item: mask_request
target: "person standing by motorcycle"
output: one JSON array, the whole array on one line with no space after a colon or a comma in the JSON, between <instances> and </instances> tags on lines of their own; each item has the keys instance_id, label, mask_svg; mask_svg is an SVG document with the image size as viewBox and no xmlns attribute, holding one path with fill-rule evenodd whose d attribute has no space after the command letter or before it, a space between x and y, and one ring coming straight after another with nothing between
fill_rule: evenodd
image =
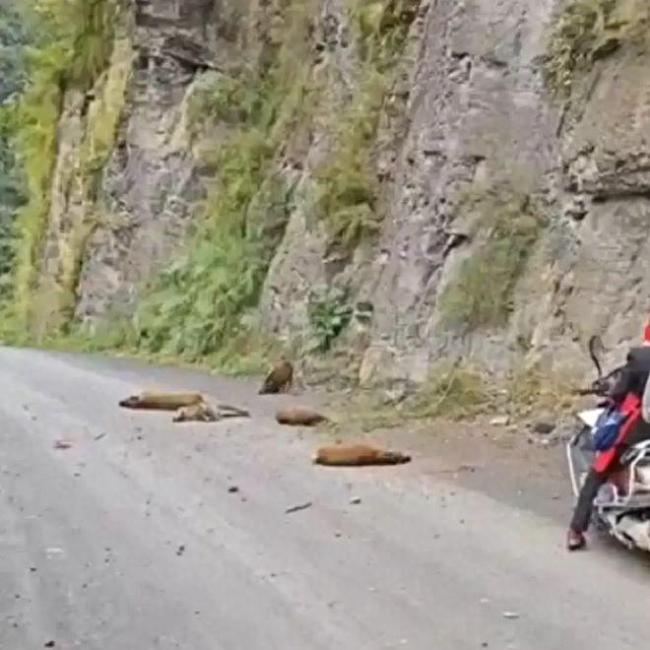
<instances>
[{"instance_id":1,"label":"person standing by motorcycle","mask_svg":"<svg viewBox=\"0 0 650 650\"><path fill-rule=\"evenodd\" d=\"M623 418L622 424L613 445L604 451L597 452L592 466L580 491L567 536L567 548L571 551L582 549L586 544L585 534L590 522L593 503L601 487L613 474L621 469L620 459L627 449L643 440L650 439L650 424L642 416L642 402L650 374L650 322L644 330L644 339L642 347L632 348L627 356L626 364L619 371L616 380L607 392L607 399L611 406L617 409Z\"/></svg>"}]
</instances>

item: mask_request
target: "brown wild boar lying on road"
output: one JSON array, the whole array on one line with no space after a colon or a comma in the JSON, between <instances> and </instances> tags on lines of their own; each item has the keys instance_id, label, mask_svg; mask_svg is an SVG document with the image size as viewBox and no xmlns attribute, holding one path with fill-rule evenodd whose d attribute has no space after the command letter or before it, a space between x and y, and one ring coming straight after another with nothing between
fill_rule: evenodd
<instances>
[{"instance_id":1,"label":"brown wild boar lying on road","mask_svg":"<svg viewBox=\"0 0 650 650\"><path fill-rule=\"evenodd\" d=\"M300 426L312 426L319 423L327 421L327 417L308 407L296 406L298 407L289 407L278 410L276 414L276 421L281 424L285 425Z\"/></svg>"},{"instance_id":2,"label":"brown wild boar lying on road","mask_svg":"<svg viewBox=\"0 0 650 650\"><path fill-rule=\"evenodd\" d=\"M250 417L250 412L227 404L218 404L216 409L212 408L206 401L201 393L167 393L145 392L138 395L134 395L120 401L118 405L124 408L148 410L176 411L173 422L214 422L227 417Z\"/></svg>"},{"instance_id":3,"label":"brown wild boar lying on road","mask_svg":"<svg viewBox=\"0 0 650 650\"><path fill-rule=\"evenodd\" d=\"M314 459L315 464L334 466L393 465L406 463L411 460L411 456L396 451L384 450L361 444L353 445L339 445L323 447L318 450Z\"/></svg>"}]
</instances>

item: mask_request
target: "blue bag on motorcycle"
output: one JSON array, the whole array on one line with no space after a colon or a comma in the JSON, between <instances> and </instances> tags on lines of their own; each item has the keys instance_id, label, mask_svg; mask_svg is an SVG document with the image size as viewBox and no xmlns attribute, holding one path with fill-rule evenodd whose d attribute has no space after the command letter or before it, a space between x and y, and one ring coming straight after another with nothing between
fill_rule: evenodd
<instances>
[{"instance_id":1,"label":"blue bag on motorcycle","mask_svg":"<svg viewBox=\"0 0 650 650\"><path fill-rule=\"evenodd\" d=\"M603 412L599 417L596 423L593 435L593 449L599 452L608 451L614 444L619 434L621 427L627 417L617 409L610 409Z\"/></svg>"}]
</instances>

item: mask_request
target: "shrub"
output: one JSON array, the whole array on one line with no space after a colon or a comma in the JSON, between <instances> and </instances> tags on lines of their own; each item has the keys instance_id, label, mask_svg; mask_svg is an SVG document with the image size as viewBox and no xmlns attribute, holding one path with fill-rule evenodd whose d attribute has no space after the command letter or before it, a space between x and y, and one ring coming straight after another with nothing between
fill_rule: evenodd
<instances>
[{"instance_id":1,"label":"shrub","mask_svg":"<svg viewBox=\"0 0 650 650\"><path fill-rule=\"evenodd\" d=\"M419 389L412 402L407 408L407 412L414 418L424 418L443 417L453 419L472 417L484 410L490 401L491 397L480 373L475 369L456 363L444 361L434 365L425 384Z\"/></svg>"},{"instance_id":2,"label":"shrub","mask_svg":"<svg viewBox=\"0 0 650 650\"><path fill-rule=\"evenodd\" d=\"M487 236L474 255L463 262L456 276L444 290L440 298L439 307L443 326L469 331L481 328L499 327L507 323L512 305L512 294L519 278L524 269L542 227L542 221L529 197L505 194L501 196L488 192L478 206L480 213L477 225L478 232L487 231Z\"/></svg>"},{"instance_id":3,"label":"shrub","mask_svg":"<svg viewBox=\"0 0 650 650\"><path fill-rule=\"evenodd\" d=\"M578 75L588 71L596 58L606 56L623 45L636 44L647 46L650 23L650 5L644 0L572 0L558 16L552 27L547 46L547 51L543 69L545 85L554 97L565 98L570 96Z\"/></svg>"},{"instance_id":4,"label":"shrub","mask_svg":"<svg viewBox=\"0 0 650 650\"><path fill-rule=\"evenodd\" d=\"M282 238L293 204L294 189L275 168L278 153L294 130L307 121L316 102L310 97L310 34L314 17L314 0L288 0L276 17L282 22L280 42L266 44L263 62L257 66L226 74L210 74L197 89L189 107L189 120L196 133L204 123L225 125L225 141L210 157L218 174L210 190L194 234L189 237L185 251L146 288L134 321L139 350L151 353L183 357L194 361L207 358L227 371L259 370L275 347L259 332L259 325L252 322L250 317L255 308L275 250Z\"/></svg>"},{"instance_id":5,"label":"shrub","mask_svg":"<svg viewBox=\"0 0 650 650\"><path fill-rule=\"evenodd\" d=\"M319 351L326 352L330 349L333 342L341 333L349 323L352 317L353 310L347 300L347 295L345 291L332 289L313 292L310 301L308 314L310 323Z\"/></svg>"},{"instance_id":6,"label":"shrub","mask_svg":"<svg viewBox=\"0 0 650 650\"><path fill-rule=\"evenodd\" d=\"M264 78L222 79L224 90L212 89L220 104L213 115L213 119L232 119L234 128L227 142L217 154L218 179L208 196L202 221L183 255L162 272L143 299L136 315L139 347L148 352L176 355L193 360L211 355L223 366L232 361L227 354L239 355L254 338L241 319L255 307L275 249L283 235L291 207L292 191L280 176L270 173L278 142L272 134L282 116L282 105L286 99L273 73Z\"/></svg>"},{"instance_id":7,"label":"shrub","mask_svg":"<svg viewBox=\"0 0 650 650\"><path fill-rule=\"evenodd\" d=\"M357 96L347 111L336 133L336 146L328 162L316 172L317 188L317 208L325 220L332 239L340 243L350 252L366 237L376 233L381 225L378 213L378 187L372 157L372 149L375 142L378 122L385 92L385 78L374 72L364 82Z\"/></svg>"}]
</instances>

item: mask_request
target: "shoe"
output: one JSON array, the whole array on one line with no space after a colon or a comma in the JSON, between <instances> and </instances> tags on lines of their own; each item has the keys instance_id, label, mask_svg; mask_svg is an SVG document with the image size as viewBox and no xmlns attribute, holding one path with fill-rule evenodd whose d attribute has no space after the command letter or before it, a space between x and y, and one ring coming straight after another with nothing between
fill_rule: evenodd
<instances>
[{"instance_id":1,"label":"shoe","mask_svg":"<svg viewBox=\"0 0 650 650\"><path fill-rule=\"evenodd\" d=\"M570 551L574 551L582 549L586 546L586 540L584 534L573 530L569 530L567 537L567 549Z\"/></svg>"}]
</instances>

